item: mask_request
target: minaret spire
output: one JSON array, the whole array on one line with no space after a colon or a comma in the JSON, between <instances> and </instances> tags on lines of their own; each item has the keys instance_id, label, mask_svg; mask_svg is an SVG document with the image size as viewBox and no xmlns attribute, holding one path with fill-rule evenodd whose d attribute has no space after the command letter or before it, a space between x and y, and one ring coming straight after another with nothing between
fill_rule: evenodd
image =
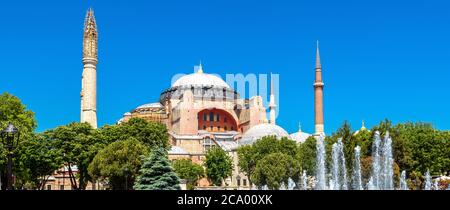
<instances>
[{"instance_id":1,"label":"minaret spire","mask_svg":"<svg viewBox=\"0 0 450 210\"><path fill-rule=\"evenodd\" d=\"M317 40L316 55L316 69L320 69L322 68L321 65L320 59L319 44L319 40Z\"/></svg>"},{"instance_id":2,"label":"minaret spire","mask_svg":"<svg viewBox=\"0 0 450 210\"><path fill-rule=\"evenodd\" d=\"M315 106L315 134L318 135L324 135L324 126L323 107L323 90L324 84L322 80L322 68L320 59L319 46L319 41L317 41L316 57L315 76L314 88Z\"/></svg>"},{"instance_id":3,"label":"minaret spire","mask_svg":"<svg viewBox=\"0 0 450 210\"><path fill-rule=\"evenodd\" d=\"M276 105L275 101L274 86L274 80L271 72L270 76L271 75L270 92L269 110L270 118L270 123L272 124L276 124Z\"/></svg>"},{"instance_id":4,"label":"minaret spire","mask_svg":"<svg viewBox=\"0 0 450 210\"><path fill-rule=\"evenodd\" d=\"M82 58L83 66L82 80L81 99L81 117L80 121L89 123L93 128L97 128L96 101L96 66L98 62L98 36L97 27L94 15L94 12L92 8L89 8L87 12L84 24L83 43L83 60Z\"/></svg>"}]
</instances>

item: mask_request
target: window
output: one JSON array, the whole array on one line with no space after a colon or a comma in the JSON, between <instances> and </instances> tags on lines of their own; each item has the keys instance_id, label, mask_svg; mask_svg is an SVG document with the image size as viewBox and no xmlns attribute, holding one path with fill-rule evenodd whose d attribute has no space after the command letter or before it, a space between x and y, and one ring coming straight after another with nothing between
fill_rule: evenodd
<instances>
[{"instance_id":1,"label":"window","mask_svg":"<svg viewBox=\"0 0 450 210\"><path fill-rule=\"evenodd\" d=\"M204 125L203 128L203 130L206 130L206 125Z\"/></svg>"},{"instance_id":2,"label":"window","mask_svg":"<svg viewBox=\"0 0 450 210\"><path fill-rule=\"evenodd\" d=\"M220 131L221 131L221 127L219 125L217 130Z\"/></svg>"},{"instance_id":3,"label":"window","mask_svg":"<svg viewBox=\"0 0 450 210\"><path fill-rule=\"evenodd\" d=\"M234 127L232 125L231 130L234 130Z\"/></svg>"},{"instance_id":4,"label":"window","mask_svg":"<svg viewBox=\"0 0 450 210\"><path fill-rule=\"evenodd\" d=\"M227 118L225 116L224 118L224 122L227 122Z\"/></svg>"},{"instance_id":5,"label":"window","mask_svg":"<svg viewBox=\"0 0 450 210\"><path fill-rule=\"evenodd\" d=\"M239 188L240 184L240 179L237 179L237 185Z\"/></svg>"},{"instance_id":6,"label":"window","mask_svg":"<svg viewBox=\"0 0 450 210\"><path fill-rule=\"evenodd\" d=\"M64 185L60 185L60 190L64 190Z\"/></svg>"},{"instance_id":7,"label":"window","mask_svg":"<svg viewBox=\"0 0 450 210\"><path fill-rule=\"evenodd\" d=\"M206 152L215 145L213 141L209 138L205 138L203 141L203 151Z\"/></svg>"},{"instance_id":8,"label":"window","mask_svg":"<svg viewBox=\"0 0 450 210\"><path fill-rule=\"evenodd\" d=\"M227 131L227 126L226 127L225 125L224 130Z\"/></svg>"},{"instance_id":9,"label":"window","mask_svg":"<svg viewBox=\"0 0 450 210\"><path fill-rule=\"evenodd\" d=\"M214 121L214 113L212 112L210 112L210 121Z\"/></svg>"},{"instance_id":10,"label":"window","mask_svg":"<svg viewBox=\"0 0 450 210\"><path fill-rule=\"evenodd\" d=\"M213 126L210 126L210 131L213 131Z\"/></svg>"},{"instance_id":11,"label":"window","mask_svg":"<svg viewBox=\"0 0 450 210\"><path fill-rule=\"evenodd\" d=\"M51 185L47 185L47 190L51 190L52 189Z\"/></svg>"},{"instance_id":12,"label":"window","mask_svg":"<svg viewBox=\"0 0 450 210\"><path fill-rule=\"evenodd\" d=\"M203 116L203 121L207 121L207 115L206 112Z\"/></svg>"},{"instance_id":13,"label":"window","mask_svg":"<svg viewBox=\"0 0 450 210\"><path fill-rule=\"evenodd\" d=\"M247 179L243 179L243 186L247 186Z\"/></svg>"},{"instance_id":14,"label":"window","mask_svg":"<svg viewBox=\"0 0 450 210\"><path fill-rule=\"evenodd\" d=\"M218 113L217 116L216 121L220 121L220 115Z\"/></svg>"}]
</instances>

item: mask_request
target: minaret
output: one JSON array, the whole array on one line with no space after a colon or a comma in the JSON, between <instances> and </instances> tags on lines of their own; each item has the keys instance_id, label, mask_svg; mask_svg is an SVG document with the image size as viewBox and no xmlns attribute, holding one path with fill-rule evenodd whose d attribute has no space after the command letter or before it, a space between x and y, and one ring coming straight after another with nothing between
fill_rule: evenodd
<instances>
[{"instance_id":1,"label":"minaret","mask_svg":"<svg viewBox=\"0 0 450 210\"><path fill-rule=\"evenodd\" d=\"M81 99L81 122L88 122L93 128L97 128L96 101L96 66L98 62L97 49L98 40L98 36L96 23L93 10L89 9L87 12L84 25L83 46L83 60L82 58L83 66L82 80Z\"/></svg>"},{"instance_id":2,"label":"minaret","mask_svg":"<svg viewBox=\"0 0 450 210\"><path fill-rule=\"evenodd\" d=\"M275 121L276 115L276 106L274 92L273 79L272 74L271 72L271 76L270 93L269 110L270 110L269 115L270 113L270 123L272 124L276 124L276 119Z\"/></svg>"},{"instance_id":3,"label":"minaret","mask_svg":"<svg viewBox=\"0 0 450 210\"><path fill-rule=\"evenodd\" d=\"M324 84L322 78L322 68L320 60L319 46L319 42L317 41L316 61L315 74L314 90L315 104L315 134L318 135L324 135L324 126L323 107L323 90Z\"/></svg>"}]
</instances>

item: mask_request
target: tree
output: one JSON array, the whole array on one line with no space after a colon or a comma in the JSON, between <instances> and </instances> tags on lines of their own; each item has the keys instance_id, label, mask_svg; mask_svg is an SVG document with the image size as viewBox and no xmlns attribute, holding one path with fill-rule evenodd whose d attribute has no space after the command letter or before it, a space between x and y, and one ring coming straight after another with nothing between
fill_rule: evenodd
<instances>
[{"instance_id":1,"label":"tree","mask_svg":"<svg viewBox=\"0 0 450 210\"><path fill-rule=\"evenodd\" d=\"M294 158L298 157L298 146L296 142L292 140L286 138L282 138L279 140L274 136L265 136L258 140L254 144L250 145L239 147L237 152L239 157L238 161L238 165L241 171L243 171L249 179L250 183L252 183L251 176L256 167L258 161L262 159L266 156L273 153L280 152L289 155ZM295 182L298 177L292 177Z\"/></svg>"},{"instance_id":2,"label":"tree","mask_svg":"<svg viewBox=\"0 0 450 210\"><path fill-rule=\"evenodd\" d=\"M147 147L139 141L133 138L129 138L131 139L118 141L112 143L101 150L98 153L88 167L88 171L91 177L95 179L107 179L113 190L127 190L132 187L141 165L142 158L146 156L149 151Z\"/></svg>"},{"instance_id":3,"label":"tree","mask_svg":"<svg viewBox=\"0 0 450 210\"><path fill-rule=\"evenodd\" d=\"M197 184L197 182L200 178L204 177L205 173L203 167L200 165L193 163L191 159L177 159L179 160L174 160L172 163L173 167L179 178L184 179L187 181L187 188L190 189L194 189Z\"/></svg>"},{"instance_id":4,"label":"tree","mask_svg":"<svg viewBox=\"0 0 450 210\"><path fill-rule=\"evenodd\" d=\"M304 142L299 145L298 150L297 160L299 161L301 170L306 170L307 174L309 175L313 175L315 174L316 162L316 140L313 136L309 136Z\"/></svg>"},{"instance_id":5,"label":"tree","mask_svg":"<svg viewBox=\"0 0 450 210\"><path fill-rule=\"evenodd\" d=\"M179 178L173 170L172 166L167 158L167 152L162 148L154 149L148 158L146 158L140 170L140 174L137 178L137 181L135 182L134 189L141 190L177 190L181 189L179 184L180 184Z\"/></svg>"},{"instance_id":6,"label":"tree","mask_svg":"<svg viewBox=\"0 0 450 210\"><path fill-rule=\"evenodd\" d=\"M222 180L232 175L232 169L233 167L231 158L225 151L218 147L214 147L210 149L209 149L206 154L206 162L205 160L206 173L208 177L212 182L214 186L219 186L222 184Z\"/></svg>"},{"instance_id":7,"label":"tree","mask_svg":"<svg viewBox=\"0 0 450 210\"><path fill-rule=\"evenodd\" d=\"M130 137L130 136L140 141L146 145L150 148L163 148L167 150L170 149L169 137L167 129L165 125L160 123L153 122L149 122L141 118L131 118L129 121L119 125L120 134L122 139Z\"/></svg>"},{"instance_id":8,"label":"tree","mask_svg":"<svg viewBox=\"0 0 450 210\"><path fill-rule=\"evenodd\" d=\"M283 184L287 187L289 178L291 178L299 174L299 169L298 165L291 156L283 153L278 152L276 153L272 153L266 156L258 162L254 172L252 175L252 179L255 185L256 185L260 188L265 185L272 190L276 190L280 188Z\"/></svg>"},{"instance_id":9,"label":"tree","mask_svg":"<svg viewBox=\"0 0 450 210\"><path fill-rule=\"evenodd\" d=\"M5 93L0 94L0 130L2 130L6 127L8 123L11 123L20 130L20 140L18 148L16 148L15 153L19 152L21 147L22 143L32 138L32 133L37 126L34 113L30 110L28 110L24 104L22 104L21 100L17 97L5 92ZM0 142L0 168L1 180L6 180L6 155L7 153L4 148L3 142ZM14 162L14 166L13 170L16 177L16 184L23 183L23 180L26 180L26 172L20 167L20 163L16 160ZM3 189L6 185L2 185Z\"/></svg>"},{"instance_id":10,"label":"tree","mask_svg":"<svg viewBox=\"0 0 450 210\"><path fill-rule=\"evenodd\" d=\"M33 137L28 140L23 142L17 155L16 160L20 166L23 175L19 178L23 185L28 182L31 182L33 188L36 189L43 190L48 179L53 172L58 169L62 166L63 162L62 158L57 150L53 147L51 142L41 134L32 134Z\"/></svg>"},{"instance_id":11,"label":"tree","mask_svg":"<svg viewBox=\"0 0 450 210\"><path fill-rule=\"evenodd\" d=\"M58 149L60 157L63 157L64 163L68 165L69 176L71 183L73 189L84 190L88 182L93 180L88 173L88 167L98 151L106 145L101 140L96 138L96 131L87 123L82 123L74 122L67 125L58 127L53 130L45 131L44 136L52 142L53 147ZM78 169L78 177L76 177L72 169L75 165Z\"/></svg>"}]
</instances>

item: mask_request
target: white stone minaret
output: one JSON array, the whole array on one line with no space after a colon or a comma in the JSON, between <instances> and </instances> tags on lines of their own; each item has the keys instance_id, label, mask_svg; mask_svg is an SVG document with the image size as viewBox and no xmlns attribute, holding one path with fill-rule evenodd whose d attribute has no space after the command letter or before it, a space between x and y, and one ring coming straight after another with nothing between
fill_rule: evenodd
<instances>
[{"instance_id":1,"label":"white stone minaret","mask_svg":"<svg viewBox=\"0 0 450 210\"><path fill-rule=\"evenodd\" d=\"M317 41L316 59L315 76L314 88L315 106L315 134L318 135L324 135L324 122L323 103L323 90L324 84L322 78L322 68L320 59L319 46L319 42Z\"/></svg>"},{"instance_id":2,"label":"white stone minaret","mask_svg":"<svg viewBox=\"0 0 450 210\"><path fill-rule=\"evenodd\" d=\"M272 124L276 124L276 106L274 92L273 81L272 72L271 74L271 78L270 95L269 107L270 123Z\"/></svg>"},{"instance_id":3,"label":"white stone minaret","mask_svg":"<svg viewBox=\"0 0 450 210\"><path fill-rule=\"evenodd\" d=\"M84 25L83 46L83 60L82 58L83 66L82 80L81 97L81 122L88 122L93 128L97 128L96 101L96 66L98 62L98 47L98 36L96 23L93 10L89 9L87 12L85 21Z\"/></svg>"}]
</instances>

